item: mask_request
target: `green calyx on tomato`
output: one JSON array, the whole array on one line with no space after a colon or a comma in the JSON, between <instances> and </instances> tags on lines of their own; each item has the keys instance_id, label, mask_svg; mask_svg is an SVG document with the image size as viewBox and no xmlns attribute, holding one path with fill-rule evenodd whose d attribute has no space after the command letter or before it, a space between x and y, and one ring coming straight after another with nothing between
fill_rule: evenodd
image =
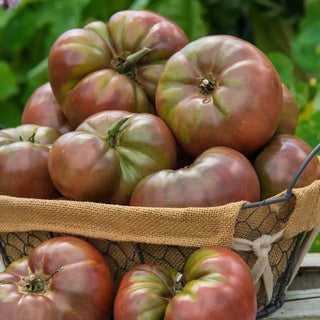
<instances>
[{"instance_id":1,"label":"green calyx on tomato","mask_svg":"<svg viewBox=\"0 0 320 320\"><path fill-rule=\"evenodd\" d=\"M142 49L138 51L127 56L126 58L120 57L116 59L115 68L117 72L128 76L138 82L136 78L136 66L138 62L150 52L151 52L151 49L144 47Z\"/></svg>"},{"instance_id":2,"label":"green calyx on tomato","mask_svg":"<svg viewBox=\"0 0 320 320\"><path fill-rule=\"evenodd\" d=\"M106 139L106 140L111 148L114 149L115 149L118 143L119 135L120 131L121 133L121 129L122 125L132 116L127 116L121 119L111 127L108 131L108 135Z\"/></svg>"}]
</instances>

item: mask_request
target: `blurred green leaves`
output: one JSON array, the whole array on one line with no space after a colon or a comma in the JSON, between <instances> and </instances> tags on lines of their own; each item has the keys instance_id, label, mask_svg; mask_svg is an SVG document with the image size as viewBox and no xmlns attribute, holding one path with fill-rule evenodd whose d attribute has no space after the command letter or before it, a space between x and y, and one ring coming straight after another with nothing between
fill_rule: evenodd
<instances>
[{"instance_id":1,"label":"blurred green leaves","mask_svg":"<svg viewBox=\"0 0 320 320\"><path fill-rule=\"evenodd\" d=\"M18 91L17 82L15 75L10 68L10 66L7 62L3 61L0 60L0 101L2 101L7 98L14 94Z\"/></svg>"},{"instance_id":2,"label":"blurred green leaves","mask_svg":"<svg viewBox=\"0 0 320 320\"><path fill-rule=\"evenodd\" d=\"M68 29L81 27L94 20L107 21L112 14L118 11L128 9L147 9L160 13L178 24L186 33L191 41L209 34L231 34L247 40L253 43L266 53L278 71L281 79L296 98L302 115L297 134L312 144L316 138L315 132L320 124L320 120L317 114L320 110L320 40L320 0L297 0L293 2L289 0L232 0L228 1L216 0L177 0L173 2L169 0L119 0L115 1L95 0L22 0L18 8L8 11L0 10L0 98L2 106L0 110L0 123L19 124L22 111L27 99L36 88L48 80L47 71L47 59L50 48L57 37Z\"/></svg>"},{"instance_id":3,"label":"blurred green leaves","mask_svg":"<svg viewBox=\"0 0 320 320\"><path fill-rule=\"evenodd\" d=\"M302 69L308 72L313 73L319 73L320 71L320 6L320 1L308 1L306 8L306 14L304 18L300 20L299 31L296 37L292 42L292 50L293 56Z\"/></svg>"},{"instance_id":4,"label":"blurred green leaves","mask_svg":"<svg viewBox=\"0 0 320 320\"><path fill-rule=\"evenodd\" d=\"M209 24L205 22L204 15L205 9L200 0L175 0L173 5L172 0L135 0L130 7L130 9L145 9L153 11L158 13L164 16L178 24L185 32L188 36L191 41L199 38L203 36L208 35L209 29Z\"/></svg>"},{"instance_id":5,"label":"blurred green leaves","mask_svg":"<svg viewBox=\"0 0 320 320\"><path fill-rule=\"evenodd\" d=\"M66 30L83 26L90 22L98 19L107 21L112 14L120 10L128 9L133 0L120 0L113 2L102 0L22 0L17 8L7 11L0 8L0 96L1 103L0 114L0 124L14 126L20 124L23 107L33 91L42 84L48 81L47 70L47 58L51 47L55 40Z\"/></svg>"},{"instance_id":6,"label":"blurred green leaves","mask_svg":"<svg viewBox=\"0 0 320 320\"><path fill-rule=\"evenodd\" d=\"M292 61L286 55L281 52L272 52L266 55L268 56L268 57L271 61L277 70L280 76L281 80L288 88L291 92L294 91L295 87L294 70L294 65Z\"/></svg>"}]
</instances>

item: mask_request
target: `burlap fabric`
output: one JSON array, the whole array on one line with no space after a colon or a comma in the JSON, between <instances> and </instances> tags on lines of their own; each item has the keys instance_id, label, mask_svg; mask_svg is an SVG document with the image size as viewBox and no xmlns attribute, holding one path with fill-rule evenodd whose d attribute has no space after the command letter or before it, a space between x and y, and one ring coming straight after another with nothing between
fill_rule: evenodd
<instances>
[{"instance_id":1,"label":"burlap fabric","mask_svg":"<svg viewBox=\"0 0 320 320\"><path fill-rule=\"evenodd\" d=\"M231 203L223 206L207 208L145 208L63 200L48 200L17 198L0 195L0 243L4 249L7 257L13 260L29 253L36 244L52 236L69 234L83 237L95 245L106 258L118 283L126 272L142 261L175 268L181 271L188 256L197 248L205 246L216 245L230 248L234 247L247 263L251 269L255 269L257 280L256 285L259 308L263 308L272 301L283 288L282 277L290 278L291 271L294 267L294 258L298 253L302 235L316 228L320 221L320 181L315 181L309 186L293 190L294 198L270 205L262 205L249 209L242 209L244 202ZM235 246L235 238L248 241L240 246ZM267 290L271 283L271 295ZM264 237L271 234L274 237Z\"/></svg>"}]
</instances>

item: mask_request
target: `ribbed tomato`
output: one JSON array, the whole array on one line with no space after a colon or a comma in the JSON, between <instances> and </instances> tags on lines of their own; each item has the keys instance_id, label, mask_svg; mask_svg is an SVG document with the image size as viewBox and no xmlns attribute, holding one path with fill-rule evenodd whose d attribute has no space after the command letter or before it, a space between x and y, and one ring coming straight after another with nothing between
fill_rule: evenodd
<instances>
[{"instance_id":1,"label":"ribbed tomato","mask_svg":"<svg viewBox=\"0 0 320 320\"><path fill-rule=\"evenodd\" d=\"M256 157L254 160L254 166L260 182L261 194L261 199L266 199L286 190L299 168L312 150L310 145L300 138L289 134L279 134L274 137L267 145ZM303 171L299 178L295 184L296 188L304 187L316 180L320 178L320 162L318 157L314 157Z\"/></svg>"},{"instance_id":2,"label":"ribbed tomato","mask_svg":"<svg viewBox=\"0 0 320 320\"><path fill-rule=\"evenodd\" d=\"M232 202L243 200L254 202L260 200L260 188L257 175L252 165L247 158L237 151L226 147L214 147L207 150L197 157L191 165L175 170L162 170L147 176L138 184L133 193L130 201L130 205L138 206L157 207L206 207L222 205Z\"/></svg>"},{"instance_id":3,"label":"ribbed tomato","mask_svg":"<svg viewBox=\"0 0 320 320\"><path fill-rule=\"evenodd\" d=\"M154 265L141 265L134 268L126 274L121 283L114 303L114 320L135 320L139 319L160 320L255 320L257 308L254 283L249 268L239 255L229 249L217 247L210 247L197 250L190 256L185 266L183 275L171 270L166 270Z\"/></svg>"},{"instance_id":4,"label":"ribbed tomato","mask_svg":"<svg viewBox=\"0 0 320 320\"><path fill-rule=\"evenodd\" d=\"M53 45L49 55L48 68L49 80L58 101L72 125L77 126L89 116L100 111L114 109L132 112L154 112L153 103L157 84L165 62L174 53L188 43L185 33L174 23L160 15L146 10L127 10L118 12L111 17L107 24L100 21L93 22L81 29L72 29L62 34Z\"/></svg>"},{"instance_id":5,"label":"ribbed tomato","mask_svg":"<svg viewBox=\"0 0 320 320\"><path fill-rule=\"evenodd\" d=\"M72 128L64 114L61 107L56 100L53 94L51 87L49 83L45 83L45 84L37 88L32 94L28 100L24 108L22 116L22 124L34 124L42 126L46 126L54 128L58 130L62 133L70 132Z\"/></svg>"},{"instance_id":6,"label":"ribbed tomato","mask_svg":"<svg viewBox=\"0 0 320 320\"><path fill-rule=\"evenodd\" d=\"M299 120L299 110L298 105L294 97L287 87L283 84L282 83L283 93L283 102L281 115L279 124L278 125L276 132L276 134L293 134L294 136Z\"/></svg>"},{"instance_id":7,"label":"ribbed tomato","mask_svg":"<svg viewBox=\"0 0 320 320\"><path fill-rule=\"evenodd\" d=\"M169 58L159 80L156 96L156 107L158 115L165 121L184 150L196 157L208 148L218 146L224 146L232 148L248 156L253 154L266 144L273 135L279 123L283 97L281 82L276 70L266 56L257 48L245 41L235 37L222 35L204 37L190 43Z\"/></svg>"},{"instance_id":8,"label":"ribbed tomato","mask_svg":"<svg viewBox=\"0 0 320 320\"><path fill-rule=\"evenodd\" d=\"M106 320L111 313L114 293L114 284L109 268L102 255L89 243L81 239L73 237L57 237L44 242L34 249L29 256L16 261L9 265L4 272L0 273L0 320L68 320L75 319L98 320Z\"/></svg>"},{"instance_id":9,"label":"ribbed tomato","mask_svg":"<svg viewBox=\"0 0 320 320\"><path fill-rule=\"evenodd\" d=\"M14 128L9 128L0 130L0 194L21 197L50 199L51 198L57 198L60 194L53 185L48 170L48 156L52 143L61 136L60 132L53 128L29 124L25 124Z\"/></svg>"},{"instance_id":10,"label":"ribbed tomato","mask_svg":"<svg viewBox=\"0 0 320 320\"><path fill-rule=\"evenodd\" d=\"M136 114L117 110L109 110L97 114L90 117L79 126L75 131L64 134L52 146L48 160L50 175L55 186L65 197L76 200L98 201L117 204L128 204L133 190L140 180L149 174L164 169L174 167L176 160L176 143L170 131L164 122L157 116L145 113Z\"/></svg>"}]
</instances>

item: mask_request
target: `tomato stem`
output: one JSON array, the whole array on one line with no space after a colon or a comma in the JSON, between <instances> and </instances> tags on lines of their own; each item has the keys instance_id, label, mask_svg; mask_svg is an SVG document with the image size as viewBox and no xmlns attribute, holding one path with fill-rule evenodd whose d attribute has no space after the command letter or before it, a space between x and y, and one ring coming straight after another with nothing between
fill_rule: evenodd
<instances>
[{"instance_id":1,"label":"tomato stem","mask_svg":"<svg viewBox=\"0 0 320 320\"><path fill-rule=\"evenodd\" d=\"M106 139L112 149L113 149L117 146L119 134L121 132L121 128L122 126L131 116L127 116L121 119L111 127L108 131L108 135Z\"/></svg>"},{"instance_id":2,"label":"tomato stem","mask_svg":"<svg viewBox=\"0 0 320 320\"><path fill-rule=\"evenodd\" d=\"M214 80L210 80L206 78L203 78L200 85L199 84L200 92L200 93L204 95L208 95L210 94L215 90L216 86L216 81Z\"/></svg>"},{"instance_id":3,"label":"tomato stem","mask_svg":"<svg viewBox=\"0 0 320 320\"><path fill-rule=\"evenodd\" d=\"M134 69L136 65L139 61L140 60L150 52L151 52L151 49L145 47L140 50L134 53L129 55L125 58L118 58L118 61L116 67L118 73L125 74L133 78L135 77L135 71Z\"/></svg>"}]
</instances>

